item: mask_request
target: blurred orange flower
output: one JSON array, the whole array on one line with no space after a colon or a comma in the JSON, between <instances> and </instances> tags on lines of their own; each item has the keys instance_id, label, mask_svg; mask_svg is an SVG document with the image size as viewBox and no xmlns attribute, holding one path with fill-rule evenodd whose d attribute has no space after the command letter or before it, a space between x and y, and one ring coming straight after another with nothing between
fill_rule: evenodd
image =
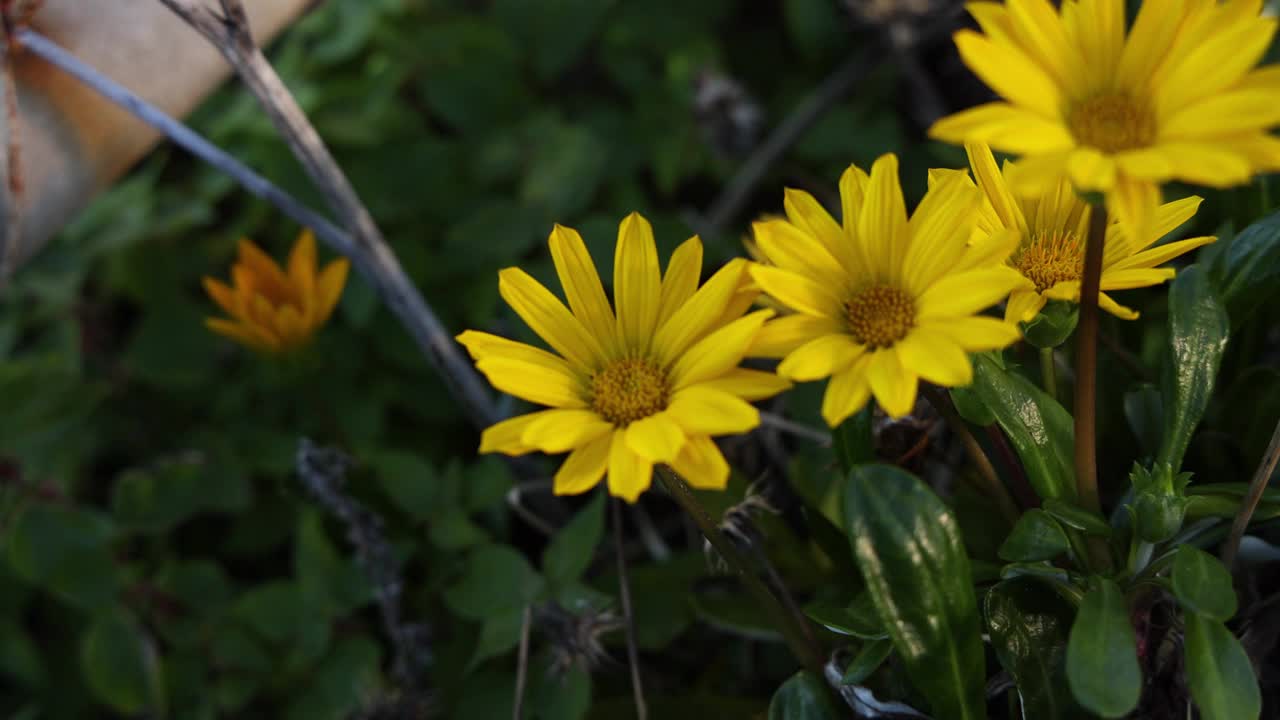
<instances>
[{"instance_id":1,"label":"blurred orange flower","mask_svg":"<svg viewBox=\"0 0 1280 720\"><path fill-rule=\"evenodd\" d=\"M208 317L204 322L210 330L256 350L269 353L284 353L306 344L317 329L328 320L344 288L350 264L344 257L328 263L322 271L318 271L315 239L312 231L304 230L299 236L288 258L287 268L283 268L248 238L239 241L237 262L231 268L231 287L211 277L203 277L204 287L209 295L231 318Z\"/></svg>"}]
</instances>

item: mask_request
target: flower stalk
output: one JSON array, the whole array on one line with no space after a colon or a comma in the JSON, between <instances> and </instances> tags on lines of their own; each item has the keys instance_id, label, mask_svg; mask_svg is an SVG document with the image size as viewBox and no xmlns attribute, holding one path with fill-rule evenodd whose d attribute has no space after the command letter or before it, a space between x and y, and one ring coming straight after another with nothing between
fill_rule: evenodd
<instances>
[{"instance_id":1,"label":"flower stalk","mask_svg":"<svg viewBox=\"0 0 1280 720\"><path fill-rule=\"evenodd\" d=\"M1054 348L1050 347L1044 347L1039 349L1043 386L1044 390L1052 399L1057 400L1058 396Z\"/></svg>"},{"instance_id":2,"label":"flower stalk","mask_svg":"<svg viewBox=\"0 0 1280 720\"><path fill-rule=\"evenodd\" d=\"M1079 501L1084 508L1095 513L1101 513L1096 464L1096 381L1099 314L1098 301L1108 215L1104 206L1094 205L1091 210L1085 250L1080 299L1079 323L1077 329L1076 377L1073 412L1074 428L1074 460ZM1099 571L1110 565L1108 552L1101 538L1089 536L1089 549L1092 563Z\"/></svg>"},{"instance_id":3,"label":"flower stalk","mask_svg":"<svg viewBox=\"0 0 1280 720\"><path fill-rule=\"evenodd\" d=\"M718 528L706 510L697 499L688 483L669 467L662 465L655 468L658 476L670 495L695 522L706 539L730 567L741 577L748 591L766 612L782 634L792 652L805 668L820 677L825 663L825 653L802 629L805 622L804 617L793 617L763 582L746 557Z\"/></svg>"}]
</instances>

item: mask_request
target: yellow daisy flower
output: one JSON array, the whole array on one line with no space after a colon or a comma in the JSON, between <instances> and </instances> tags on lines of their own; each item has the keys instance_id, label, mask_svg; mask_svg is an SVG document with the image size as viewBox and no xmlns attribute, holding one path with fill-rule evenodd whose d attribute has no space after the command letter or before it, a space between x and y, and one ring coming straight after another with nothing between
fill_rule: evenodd
<instances>
[{"instance_id":1,"label":"yellow daisy flower","mask_svg":"<svg viewBox=\"0 0 1280 720\"><path fill-rule=\"evenodd\" d=\"M621 222L616 248L614 276L615 314L580 234L557 224L549 237L550 250L569 307L520 268L506 268L499 273L500 296L556 353L481 332L465 331L456 338L468 349L478 368L498 390L549 408L500 422L483 432L480 451L519 455L531 452L570 453L553 478L557 495L589 491L607 472L609 493L633 502L650 484L653 464L666 463L695 487L719 489L726 485L730 468L710 436L745 432L759 425L759 413L749 402L771 396L791 385L774 374L737 367L771 311L761 310L744 315L759 292L746 287L746 261L733 259L699 288L703 249L697 236L678 246L662 275L650 223L635 212Z\"/></svg>"},{"instance_id":2,"label":"yellow daisy flower","mask_svg":"<svg viewBox=\"0 0 1280 720\"><path fill-rule=\"evenodd\" d=\"M1017 163L1006 162L1001 172L988 146L980 143L966 145L971 170L986 198L977 224L980 236L1012 230L1018 232L1019 244L1007 262L1035 285L1013 291L1004 313L1007 321L1031 321L1050 299L1079 302L1085 243L1092 208L1077 195L1065 177L1044 195L1015 197L1010 191L1007 178L1016 172ZM1122 319L1137 319L1137 313L1115 301L1104 292L1157 285L1174 277L1175 270L1156 266L1213 241L1215 237L1194 237L1153 247L1153 243L1195 215L1202 198L1194 196L1158 206L1147 234L1135 242L1125 227L1113 219L1107 226L1098 306Z\"/></svg>"},{"instance_id":3,"label":"yellow daisy flower","mask_svg":"<svg viewBox=\"0 0 1280 720\"><path fill-rule=\"evenodd\" d=\"M840 180L843 228L808 193L788 189L784 198L787 219L756 224L755 238L773 265L753 264L749 272L768 296L798 312L767 324L750 354L783 358L777 373L797 382L832 377L823 400L822 416L833 427L864 406L872 394L891 417L909 414L915 403L919 378L944 386L967 385L973 377L968 352L1003 348L1020 338L1015 326L976 313L1003 300L1011 291L1030 284L1004 262L1015 247L1018 235L1010 230L971 246L981 194L966 177L946 176L931 187L909 220L899 182L897 157L889 153L876 160L869 175L852 165Z\"/></svg>"},{"instance_id":4,"label":"yellow daisy flower","mask_svg":"<svg viewBox=\"0 0 1280 720\"><path fill-rule=\"evenodd\" d=\"M256 350L271 353L283 353L297 348L308 342L316 330L328 320L343 290L350 264L345 258L335 259L318 272L316 244L312 231L304 230L297 239L284 269L248 238L239 241L237 262L232 266L232 287L210 277L203 277L203 285L208 294L231 319L210 317L204 321L210 330Z\"/></svg>"},{"instance_id":5,"label":"yellow daisy flower","mask_svg":"<svg viewBox=\"0 0 1280 720\"><path fill-rule=\"evenodd\" d=\"M1261 0L1144 0L1126 37L1124 0L1063 0L1059 12L1046 0L1009 0L1005 3L977 2L967 5L984 34L962 29L954 38L964 62L1004 99L945 117L931 128L931 136L950 142L988 142L994 149L1024 156L1010 180L1019 194L1050 194L1064 174L1081 190L1106 192L1108 209L1144 236L1160 199L1159 184L1173 179L1220 188L1247 181L1254 173L1280 169L1280 140L1266 131L1280 122L1280 67L1254 68L1272 41L1278 20L1260 16Z\"/></svg>"}]
</instances>

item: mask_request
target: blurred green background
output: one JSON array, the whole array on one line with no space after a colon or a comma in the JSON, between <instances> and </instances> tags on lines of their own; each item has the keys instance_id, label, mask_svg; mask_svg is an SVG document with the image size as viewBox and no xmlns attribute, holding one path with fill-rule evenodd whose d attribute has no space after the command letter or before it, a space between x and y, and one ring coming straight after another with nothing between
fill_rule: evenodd
<instances>
[{"instance_id":1,"label":"blurred green background","mask_svg":"<svg viewBox=\"0 0 1280 720\"><path fill-rule=\"evenodd\" d=\"M353 276L334 318L301 361L283 366L207 333L201 321L216 310L200 289L201 276L227 277L237 238L248 236L282 259L300 228L217 173L172 147L161 147L79 217L19 274L0 302L0 714L14 718L161 717L396 718L407 691L392 678L393 651L343 526L314 503L293 475L299 437L342 448L356 460L347 490L381 517L403 579L405 619L428 629L413 641L432 655L418 681L440 717L510 718L521 607L553 597L586 621L615 600L600 500L539 505L556 528L585 508L551 543L503 502L516 480L501 459L475 457L478 436L409 338L363 280ZM331 0L319 4L272 46L269 54L366 201L413 280L453 332L472 327L527 338L527 331L497 297L496 270L517 263L547 283L553 278L544 240L555 221L580 229L608 278L617 222L634 209L651 219L663 254L706 225L702 215L759 142L841 64L874 46L881 31L836 1ZM730 594L689 591L706 572L698 543L686 543L665 499L645 497L670 552L633 568L646 682L656 717L744 717L762 713L772 690L793 668L784 648L763 638ZM770 170L736 218L704 235L709 266L738 254L752 217L780 210L783 185L807 188L829 204L842 168L898 151L910 200L923 192L926 167L963 165L963 152L922 139L920 84L889 61L828 108ZM1256 414L1216 408L1217 439L1192 449L1201 466L1241 471L1260 453L1280 403L1273 309L1245 328L1219 382L1226 395L1247 392ZM535 633L528 695L531 718L627 717L630 698L619 632L600 636L614 659L595 671L551 672L558 643L548 620ZM317 208L322 202L250 96L230 83L188 119L197 130ZM1157 368L1163 334L1163 292L1152 290L1125 294L1153 323L1104 323L1104 333L1148 368ZM1103 476L1122 477L1140 439L1128 429L1119 397L1143 377L1106 364L1102 450L1120 458ZM945 36L915 58L947 112L982 100L981 90L957 67ZM1250 220L1271 206L1264 184L1210 197L1194 231ZM772 553L803 594L842 582L801 561L788 523L767 519ZM815 482L832 463L829 450L787 441L796 484ZM790 415L815 426L818 387L789 398ZM720 94L725 80L739 83L745 95ZM723 502L742 497L741 476ZM732 454L750 467L749 447Z\"/></svg>"}]
</instances>

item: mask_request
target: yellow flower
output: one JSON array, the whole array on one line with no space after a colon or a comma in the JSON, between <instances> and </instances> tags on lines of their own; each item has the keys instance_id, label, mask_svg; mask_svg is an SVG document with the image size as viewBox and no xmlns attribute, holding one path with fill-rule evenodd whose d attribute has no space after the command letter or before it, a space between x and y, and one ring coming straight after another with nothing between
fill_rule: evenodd
<instances>
[{"instance_id":1,"label":"yellow flower","mask_svg":"<svg viewBox=\"0 0 1280 720\"><path fill-rule=\"evenodd\" d=\"M761 310L744 315L759 292L746 288L745 260L733 259L699 288L703 250L699 238L690 238L674 251L665 273L661 275L650 223L634 212L620 224L614 262L616 316L581 237L572 229L556 225L549 238L550 249L569 307L520 268L506 268L499 273L499 292L507 303L557 354L482 332L467 331L457 336L496 389L549 408L500 422L483 432L480 451L519 455L535 451L570 454L553 479L556 494L578 494L593 488L607 472L609 493L633 502L650 484L653 464L666 462L696 488L724 488L730 468L710 436L745 432L759 425L759 413L747 402L771 396L789 387L788 382L770 373L737 367L771 311Z\"/></svg>"},{"instance_id":2,"label":"yellow flower","mask_svg":"<svg viewBox=\"0 0 1280 720\"><path fill-rule=\"evenodd\" d=\"M978 222L979 236L1011 230L1018 232L1019 244L1007 262L1035 285L1013 291L1004 314L1008 322L1030 321L1050 299L1079 302L1085 238L1092 208L1075 194L1067 178L1061 178L1055 187L1043 195L1016 197L1009 190L1007 177L1016 172L1017 164L1007 161L1001 173L988 146L980 143L965 145L973 175L986 198ZM1195 196L1158 206L1146 235L1133 242L1127 228L1113 219L1107 226L1100 287L1102 291L1127 289L1157 285L1174 277L1174 269L1155 267L1216 239L1212 237L1195 237L1151 247L1157 240L1193 216L1202 200ZM1104 292L1099 292L1099 306L1122 319L1137 319L1138 313L1117 303Z\"/></svg>"},{"instance_id":3,"label":"yellow flower","mask_svg":"<svg viewBox=\"0 0 1280 720\"><path fill-rule=\"evenodd\" d=\"M954 38L964 62L1005 100L966 110L938 121L930 131L933 137L956 143L987 142L995 149L1025 156L1010 180L1019 194L1049 194L1065 173L1080 190L1106 192L1108 209L1143 236L1160 200L1160 183L1175 179L1219 188L1245 182L1256 172L1280 169L1280 140L1266 132L1280 121L1280 66L1254 69L1271 42L1278 21L1260 16L1261 0L1144 0L1126 38L1124 0L1063 0L1059 12L1046 0L1009 0L1004 4L978 1L967 6L985 34L962 29Z\"/></svg>"},{"instance_id":4,"label":"yellow flower","mask_svg":"<svg viewBox=\"0 0 1280 720\"><path fill-rule=\"evenodd\" d=\"M211 298L229 315L230 319L210 317L204 323L211 330L256 350L272 353L281 353L303 346L327 320L341 295L350 266L345 258L336 259L317 272L316 242L312 233L306 229L299 236L289 256L286 271L249 239L239 241L237 262L232 266L232 287L213 278L203 277L204 287Z\"/></svg>"},{"instance_id":5,"label":"yellow flower","mask_svg":"<svg viewBox=\"0 0 1280 720\"><path fill-rule=\"evenodd\" d=\"M852 165L840 180L843 228L807 193L788 189L785 196L786 220L756 224L755 238L774 266L754 264L749 272L766 293L797 312L769 323L751 350L752 355L783 357L777 373L792 380L805 381L831 377L822 405L823 418L833 427L864 406L872 394L887 413L897 418L913 410L919 378L944 386L963 386L973 379L968 352L1002 348L1019 339L1017 328L1000 320L976 315L1028 282L1004 263L1017 241L1011 230L970 246L982 195L967 177L945 176L931 188L909 220L899 183L897 158L889 153L876 160L870 175Z\"/></svg>"}]
</instances>

